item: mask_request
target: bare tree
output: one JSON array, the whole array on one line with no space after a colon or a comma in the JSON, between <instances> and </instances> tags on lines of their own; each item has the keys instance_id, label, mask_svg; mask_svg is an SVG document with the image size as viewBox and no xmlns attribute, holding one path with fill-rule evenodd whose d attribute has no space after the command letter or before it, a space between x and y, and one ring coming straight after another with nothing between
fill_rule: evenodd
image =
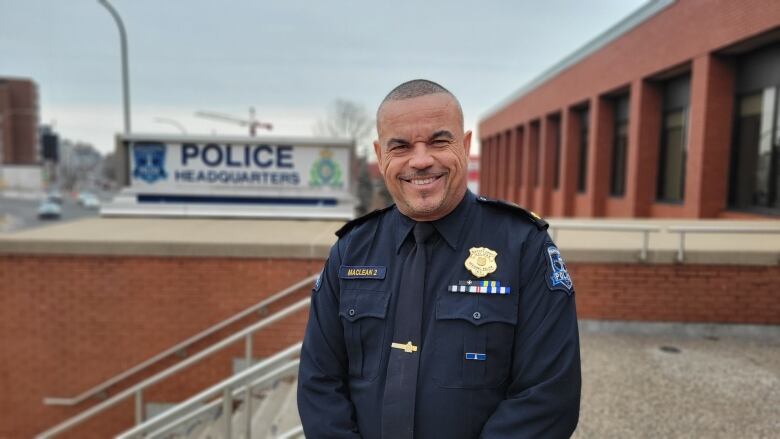
<instances>
[{"instance_id":1,"label":"bare tree","mask_svg":"<svg viewBox=\"0 0 780 439\"><path fill-rule=\"evenodd\" d=\"M370 152L375 130L375 123L373 118L365 107L354 102L342 99L338 99L333 102L326 118L319 120L314 128L314 134L337 137L345 137L354 139L356 147L356 152L358 156L364 157Z\"/></svg>"},{"instance_id":2,"label":"bare tree","mask_svg":"<svg viewBox=\"0 0 780 439\"><path fill-rule=\"evenodd\" d=\"M314 134L326 136L351 138L355 141L356 162L354 167L355 171L353 181L354 193L358 199L357 214L361 215L367 212L372 203L374 192L373 185L368 170L368 160L375 131L374 120L364 106L344 99L338 99L333 102L326 118L319 120L314 129Z\"/></svg>"}]
</instances>

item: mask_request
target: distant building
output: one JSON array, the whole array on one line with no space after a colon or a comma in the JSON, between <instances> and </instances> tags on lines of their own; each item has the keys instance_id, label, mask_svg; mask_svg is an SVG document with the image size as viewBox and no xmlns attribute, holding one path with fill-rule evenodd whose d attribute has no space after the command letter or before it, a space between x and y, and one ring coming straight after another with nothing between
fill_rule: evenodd
<instances>
[{"instance_id":1,"label":"distant building","mask_svg":"<svg viewBox=\"0 0 780 439\"><path fill-rule=\"evenodd\" d=\"M511 200L544 215L575 217L679 217L694 218L775 217L780 215L780 111L780 2L773 0L741 0L681 1L659 0L648 3L510 97L482 120L479 127L482 150L481 193Z\"/></svg>"},{"instance_id":2,"label":"distant building","mask_svg":"<svg viewBox=\"0 0 780 439\"><path fill-rule=\"evenodd\" d=\"M479 171L480 167L480 157L476 155L471 155L469 158L468 165L467 169L468 169L467 181L468 189L475 193L479 193L480 187L479 188L480 175Z\"/></svg>"},{"instance_id":3,"label":"distant building","mask_svg":"<svg viewBox=\"0 0 780 439\"><path fill-rule=\"evenodd\" d=\"M30 165L39 163L38 120L38 94L37 85L31 79L17 78L6 78L0 77L0 164L19 165Z\"/></svg>"}]
</instances>

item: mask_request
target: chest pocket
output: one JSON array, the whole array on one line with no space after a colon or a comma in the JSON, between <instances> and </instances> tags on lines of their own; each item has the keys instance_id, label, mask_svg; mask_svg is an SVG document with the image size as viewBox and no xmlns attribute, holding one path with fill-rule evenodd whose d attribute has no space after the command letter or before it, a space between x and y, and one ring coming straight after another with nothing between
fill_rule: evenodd
<instances>
[{"instance_id":1,"label":"chest pocket","mask_svg":"<svg viewBox=\"0 0 780 439\"><path fill-rule=\"evenodd\" d=\"M377 377L383 349L386 329L386 317L390 294L382 291L362 290L342 290L339 311L342 322L348 358L349 376L373 381Z\"/></svg>"},{"instance_id":2,"label":"chest pocket","mask_svg":"<svg viewBox=\"0 0 780 439\"><path fill-rule=\"evenodd\" d=\"M450 388L491 388L500 386L508 380L518 311L515 297L507 295L491 295L456 293L447 292L437 298L435 330L436 358L439 363L434 374L434 378L440 386Z\"/></svg>"}]
</instances>

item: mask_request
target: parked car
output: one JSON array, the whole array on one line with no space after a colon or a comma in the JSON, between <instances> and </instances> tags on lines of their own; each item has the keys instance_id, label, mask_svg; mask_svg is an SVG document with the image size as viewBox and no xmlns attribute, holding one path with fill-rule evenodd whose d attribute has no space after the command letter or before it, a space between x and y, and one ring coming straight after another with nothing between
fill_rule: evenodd
<instances>
[{"instance_id":1,"label":"parked car","mask_svg":"<svg viewBox=\"0 0 780 439\"><path fill-rule=\"evenodd\" d=\"M63 202L63 198L62 193L58 190L52 190L48 193L47 198L47 200L61 205Z\"/></svg>"},{"instance_id":2,"label":"parked car","mask_svg":"<svg viewBox=\"0 0 780 439\"><path fill-rule=\"evenodd\" d=\"M58 203L47 198L39 205L38 210L38 219L60 219L62 211L61 207Z\"/></svg>"},{"instance_id":3,"label":"parked car","mask_svg":"<svg viewBox=\"0 0 780 439\"><path fill-rule=\"evenodd\" d=\"M98 198L94 195L89 193L85 193L80 195L79 202L80 205L88 209L96 209L100 207L100 202Z\"/></svg>"},{"instance_id":4,"label":"parked car","mask_svg":"<svg viewBox=\"0 0 780 439\"><path fill-rule=\"evenodd\" d=\"M96 196L92 193L87 191L79 191L76 198L77 200L77 204L83 207L85 199Z\"/></svg>"}]
</instances>

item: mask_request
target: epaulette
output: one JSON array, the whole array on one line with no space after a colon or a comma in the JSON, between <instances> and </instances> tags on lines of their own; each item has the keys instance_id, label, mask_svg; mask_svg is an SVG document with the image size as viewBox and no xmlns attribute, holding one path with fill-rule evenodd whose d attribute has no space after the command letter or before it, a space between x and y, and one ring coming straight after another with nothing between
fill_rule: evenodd
<instances>
[{"instance_id":1,"label":"epaulette","mask_svg":"<svg viewBox=\"0 0 780 439\"><path fill-rule=\"evenodd\" d=\"M355 219L351 220L345 224L338 230L334 233L340 238L342 237L353 228L386 211L395 206L392 204L387 207L375 210Z\"/></svg>"},{"instance_id":2,"label":"epaulette","mask_svg":"<svg viewBox=\"0 0 780 439\"><path fill-rule=\"evenodd\" d=\"M496 199L492 199L482 196L478 196L477 199L480 202L506 209L519 214L530 221L540 230L546 230L549 226L547 222L534 212L525 209L514 203Z\"/></svg>"}]
</instances>

